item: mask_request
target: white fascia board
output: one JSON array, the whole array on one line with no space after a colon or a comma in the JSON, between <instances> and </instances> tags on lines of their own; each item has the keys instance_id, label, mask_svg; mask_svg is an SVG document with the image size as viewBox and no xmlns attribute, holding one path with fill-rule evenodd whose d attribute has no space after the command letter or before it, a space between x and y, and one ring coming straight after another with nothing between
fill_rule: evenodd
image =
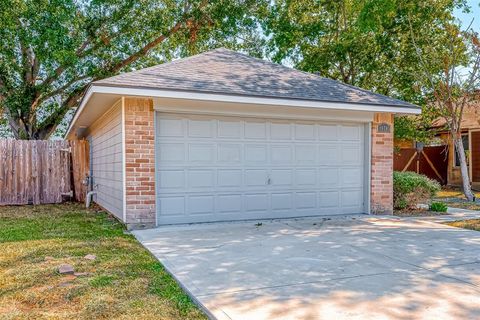
<instances>
[{"instance_id":1,"label":"white fascia board","mask_svg":"<svg viewBox=\"0 0 480 320\"><path fill-rule=\"evenodd\" d=\"M94 83L88 90L71 123L66 135L68 136L74 124L82 112L88 101L94 93L121 95L124 96L142 96L146 97L199 100L249 104L272 105L294 107L349 110L356 111L383 112L402 114L421 114L421 109L405 107L396 107L380 105L328 102L308 100L246 96L231 95L181 91L158 89L123 87L96 85Z\"/></svg>"},{"instance_id":2,"label":"white fascia board","mask_svg":"<svg viewBox=\"0 0 480 320\"><path fill-rule=\"evenodd\" d=\"M422 110L408 107L397 107L377 105L346 103L326 102L309 100L291 99L274 98L251 96L243 96L216 94L193 92L169 90L119 87L99 86L92 86L95 92L127 95L156 97L197 100L225 102L253 104L277 105L281 106L321 108L363 111L380 112L400 113L407 114L420 114Z\"/></svg>"},{"instance_id":3,"label":"white fascia board","mask_svg":"<svg viewBox=\"0 0 480 320\"><path fill-rule=\"evenodd\" d=\"M91 87L87 89L87 91L75 113L73 119L72 119L64 137L66 138L70 135L71 131L73 128L76 121L77 121L85 106L90 99L94 92L93 87L94 86L89 86Z\"/></svg>"}]
</instances>

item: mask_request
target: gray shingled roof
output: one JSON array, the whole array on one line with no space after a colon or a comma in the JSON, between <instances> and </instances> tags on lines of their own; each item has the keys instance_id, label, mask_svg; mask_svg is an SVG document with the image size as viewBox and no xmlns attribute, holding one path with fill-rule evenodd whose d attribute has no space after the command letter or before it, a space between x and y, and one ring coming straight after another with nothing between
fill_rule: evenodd
<instances>
[{"instance_id":1,"label":"gray shingled roof","mask_svg":"<svg viewBox=\"0 0 480 320\"><path fill-rule=\"evenodd\" d=\"M233 51L221 48L187 58L116 76L97 81L93 84L97 85L174 90L247 96L253 96L350 103L419 108L412 104L368 91L333 80L297 70L281 65L255 58Z\"/></svg>"}]
</instances>

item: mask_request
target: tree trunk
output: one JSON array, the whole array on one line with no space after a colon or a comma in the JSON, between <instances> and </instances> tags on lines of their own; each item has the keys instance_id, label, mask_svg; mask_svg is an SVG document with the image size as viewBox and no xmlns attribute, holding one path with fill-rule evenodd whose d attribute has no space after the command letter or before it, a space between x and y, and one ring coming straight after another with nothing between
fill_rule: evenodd
<instances>
[{"instance_id":1,"label":"tree trunk","mask_svg":"<svg viewBox=\"0 0 480 320\"><path fill-rule=\"evenodd\" d=\"M454 135L454 139L455 149L457 153L458 158L460 162L460 167L462 179L463 191L466 198L470 201L474 201L474 195L472 191L470 181L468 169L466 161L466 157L462 139L461 134L456 134L458 135Z\"/></svg>"}]
</instances>

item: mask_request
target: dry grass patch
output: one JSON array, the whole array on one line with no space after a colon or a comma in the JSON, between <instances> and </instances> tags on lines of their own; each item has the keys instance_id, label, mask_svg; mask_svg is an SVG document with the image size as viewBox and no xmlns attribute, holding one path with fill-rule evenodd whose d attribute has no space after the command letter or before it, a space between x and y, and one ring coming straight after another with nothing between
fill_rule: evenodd
<instances>
[{"instance_id":1,"label":"dry grass patch","mask_svg":"<svg viewBox=\"0 0 480 320\"><path fill-rule=\"evenodd\" d=\"M455 227L467 229L476 231L480 231L480 219L470 219L472 220L458 221L451 222L445 223L448 225Z\"/></svg>"},{"instance_id":2,"label":"dry grass patch","mask_svg":"<svg viewBox=\"0 0 480 320\"><path fill-rule=\"evenodd\" d=\"M461 189L454 187L443 187L441 191L437 192L436 197L440 199L445 198L452 198L465 199L464 193L463 193ZM480 199L480 192L474 192L475 196Z\"/></svg>"},{"instance_id":3,"label":"dry grass patch","mask_svg":"<svg viewBox=\"0 0 480 320\"><path fill-rule=\"evenodd\" d=\"M436 200L442 201L446 203L450 207L463 209L480 211L480 202L476 201L477 202L471 202L467 201L463 193L459 188L451 187L446 187L439 191L436 195ZM480 200L480 192L474 192L476 198Z\"/></svg>"},{"instance_id":4,"label":"dry grass patch","mask_svg":"<svg viewBox=\"0 0 480 320\"><path fill-rule=\"evenodd\" d=\"M193 319L206 319L203 315L158 262L131 235L125 234L121 224L104 212L84 209L80 204L59 205L0 207L0 300L0 319ZM62 275L57 272L60 264L71 264L80 275ZM88 254L93 254L98 258L89 261L83 257Z\"/></svg>"}]
</instances>

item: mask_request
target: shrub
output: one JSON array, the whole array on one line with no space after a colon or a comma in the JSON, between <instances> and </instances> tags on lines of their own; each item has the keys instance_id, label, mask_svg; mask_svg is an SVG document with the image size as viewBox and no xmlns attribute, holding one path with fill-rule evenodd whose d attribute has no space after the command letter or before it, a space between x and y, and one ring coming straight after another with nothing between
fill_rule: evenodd
<instances>
[{"instance_id":1,"label":"shrub","mask_svg":"<svg viewBox=\"0 0 480 320\"><path fill-rule=\"evenodd\" d=\"M431 202L431 200L440 189L440 185L438 182L427 177L413 172L394 172L393 177L393 191L394 209L416 209L418 204Z\"/></svg>"},{"instance_id":2,"label":"shrub","mask_svg":"<svg viewBox=\"0 0 480 320\"><path fill-rule=\"evenodd\" d=\"M448 208L446 204L441 202L432 202L429 207L430 212L431 211L438 212L447 212L447 210Z\"/></svg>"}]
</instances>

